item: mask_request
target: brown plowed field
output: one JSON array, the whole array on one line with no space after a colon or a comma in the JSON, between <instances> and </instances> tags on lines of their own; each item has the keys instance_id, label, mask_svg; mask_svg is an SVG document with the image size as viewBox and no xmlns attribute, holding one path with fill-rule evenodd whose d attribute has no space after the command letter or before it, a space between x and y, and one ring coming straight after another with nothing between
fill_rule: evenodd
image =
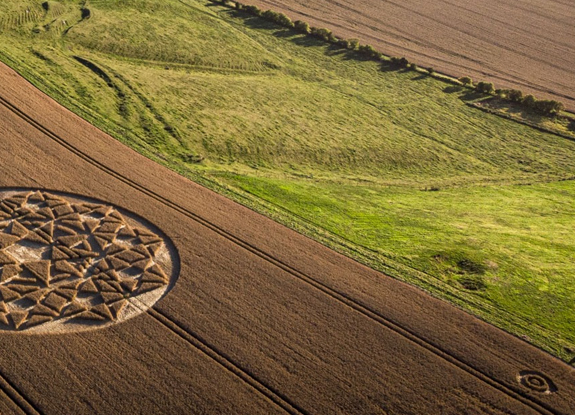
<instances>
[{"instance_id":1,"label":"brown plowed field","mask_svg":"<svg viewBox=\"0 0 575 415\"><path fill-rule=\"evenodd\" d=\"M541 98L556 99L565 103L568 108L575 110L575 8L572 2L565 0L531 0L507 1L439 0L430 2L421 0L387 1L377 0L251 0L245 3L286 13L289 17L306 21L312 26L329 28L337 35L347 38L356 38L391 56L404 56L411 62L459 77L470 76L475 80L491 81L498 87L513 87Z\"/></svg>"},{"instance_id":2,"label":"brown plowed field","mask_svg":"<svg viewBox=\"0 0 575 415\"><path fill-rule=\"evenodd\" d=\"M575 372L573 368L528 344L418 290L365 267L173 173L130 150L51 100L6 67L0 66L0 187L14 189L46 189L100 200L141 217L158 227L173 243L179 258L179 277L168 294L147 311L124 322L86 331L45 333L0 330L0 411L4 414L117 414L280 414L571 414L575 404Z\"/></svg>"}]
</instances>

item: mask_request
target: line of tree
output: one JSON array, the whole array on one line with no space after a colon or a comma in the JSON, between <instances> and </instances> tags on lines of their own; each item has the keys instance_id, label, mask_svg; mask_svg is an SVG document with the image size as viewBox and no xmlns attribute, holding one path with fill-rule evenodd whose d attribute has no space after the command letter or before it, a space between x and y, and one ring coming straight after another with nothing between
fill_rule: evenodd
<instances>
[{"instance_id":1,"label":"line of tree","mask_svg":"<svg viewBox=\"0 0 575 415\"><path fill-rule=\"evenodd\" d=\"M326 42L357 53L364 58L376 61L387 62L398 68L410 69L421 72L422 70L415 64L410 62L404 57L387 57L370 45L361 45L357 39L345 39L337 37L329 29L313 27L301 20L293 21L284 14L270 10L263 11L256 6L244 4L227 0L210 0L224 5L232 5L235 9L267 20L289 29L293 29L302 34L308 35ZM495 95L506 100L517 103L546 115L554 115L564 110L564 106L561 102L553 100L539 100L531 95L524 96L521 91L513 89L495 89L493 83L480 81L475 85L470 77L465 76L458 79L459 83L466 87L473 88L482 94ZM431 67L426 70L429 75L434 76L436 71Z\"/></svg>"},{"instance_id":2,"label":"line of tree","mask_svg":"<svg viewBox=\"0 0 575 415\"><path fill-rule=\"evenodd\" d=\"M524 95L522 91L515 89L496 89L492 83L480 81L474 84L471 78L466 76L458 79L461 84L469 88L473 88L478 92L485 94L497 96L500 99L519 104L524 107L538 112L545 115L556 115L565 109L564 104L555 100L540 100L531 95Z\"/></svg>"}]
</instances>

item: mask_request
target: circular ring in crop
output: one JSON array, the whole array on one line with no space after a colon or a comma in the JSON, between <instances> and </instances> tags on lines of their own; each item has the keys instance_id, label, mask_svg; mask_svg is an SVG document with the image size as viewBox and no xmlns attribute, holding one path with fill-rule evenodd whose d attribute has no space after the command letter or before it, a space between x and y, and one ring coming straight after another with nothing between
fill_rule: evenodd
<instances>
[{"instance_id":1,"label":"circular ring in crop","mask_svg":"<svg viewBox=\"0 0 575 415\"><path fill-rule=\"evenodd\" d=\"M66 194L25 190L1 190L0 195L0 330L34 333L77 331L102 327L123 321L143 312L164 296L173 283L178 265L177 255L170 241L153 225L141 218L114 206L90 199Z\"/></svg>"}]
</instances>

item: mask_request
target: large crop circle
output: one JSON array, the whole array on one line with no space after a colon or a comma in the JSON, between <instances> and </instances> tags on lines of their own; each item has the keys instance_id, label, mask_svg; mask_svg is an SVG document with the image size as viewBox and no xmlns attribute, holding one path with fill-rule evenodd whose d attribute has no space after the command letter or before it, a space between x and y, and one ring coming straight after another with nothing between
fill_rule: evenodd
<instances>
[{"instance_id":1,"label":"large crop circle","mask_svg":"<svg viewBox=\"0 0 575 415\"><path fill-rule=\"evenodd\" d=\"M150 223L130 213L110 205L78 196L40 191L0 190L0 330L31 333L65 332L98 328L123 321L145 311L161 298L173 284L178 266L176 253L170 241Z\"/></svg>"}]
</instances>

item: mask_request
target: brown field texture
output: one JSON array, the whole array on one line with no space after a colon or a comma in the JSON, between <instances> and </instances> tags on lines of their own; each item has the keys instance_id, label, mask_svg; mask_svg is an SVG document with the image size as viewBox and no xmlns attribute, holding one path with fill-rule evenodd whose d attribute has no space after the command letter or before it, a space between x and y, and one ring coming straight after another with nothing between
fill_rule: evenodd
<instances>
[{"instance_id":1,"label":"brown field texture","mask_svg":"<svg viewBox=\"0 0 575 415\"><path fill-rule=\"evenodd\" d=\"M250 0L245 3L285 13L294 20L303 20L313 26L331 29L338 36L358 39L388 55L407 58L410 62L458 77L469 76L478 81L491 81L499 88L516 88L540 98L560 100L571 110L575 109L575 11L572 1L534 0L505 1L441 0L430 2L419 0L394 1L364 0L355 1L347 0Z\"/></svg>"},{"instance_id":2,"label":"brown field texture","mask_svg":"<svg viewBox=\"0 0 575 415\"><path fill-rule=\"evenodd\" d=\"M28 189L80 196L112 206L146 222L153 231L134 232L146 247L156 244L158 234L173 243L174 277L169 291L156 304L125 321L114 320L103 326L81 331L29 332L25 330L0 329L0 413L5 414L277 414L571 414L575 404L575 370L570 366L522 341L410 286L372 270L188 180L148 160L97 129L48 98L4 65L0 65L0 186L4 189ZM111 210L100 213L101 239L130 225ZM73 210L102 210L92 204L63 204L56 199L50 201L53 211L72 224ZM3 240L17 239L27 231L13 224L4 231ZM66 254L89 252L89 246L74 249L74 231L61 239L73 247ZM45 239L52 230L39 232ZM91 311L101 313L102 303ZM124 256L125 261L141 261ZM22 219L23 226L34 226Z\"/></svg>"}]
</instances>

